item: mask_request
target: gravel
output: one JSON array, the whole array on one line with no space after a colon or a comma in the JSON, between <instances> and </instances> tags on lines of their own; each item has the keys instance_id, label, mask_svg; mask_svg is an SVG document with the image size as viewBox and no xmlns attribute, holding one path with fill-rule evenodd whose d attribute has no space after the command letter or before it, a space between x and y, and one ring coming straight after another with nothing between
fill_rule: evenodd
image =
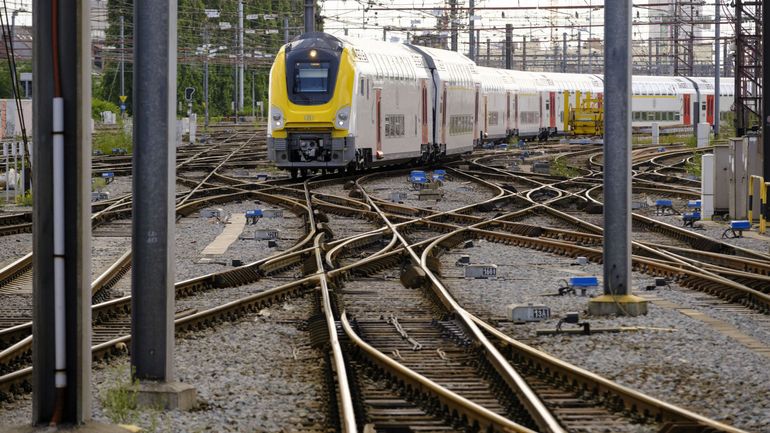
<instances>
[{"instance_id":1,"label":"gravel","mask_svg":"<svg viewBox=\"0 0 770 433\"><path fill-rule=\"evenodd\" d=\"M443 193L443 198L438 201L432 200L422 201L418 200L418 193L407 180L407 174L400 176L384 176L367 182L364 186L369 193L381 199L390 201L391 193L398 192L407 193L407 199L403 201L403 205L414 207L432 209L440 211L447 211L466 206L472 203L493 198L496 192L491 189L481 186L473 182L449 176L438 191Z\"/></svg>"},{"instance_id":2,"label":"gravel","mask_svg":"<svg viewBox=\"0 0 770 433\"><path fill-rule=\"evenodd\" d=\"M740 238L722 238L722 235L728 227L727 223L711 221L713 222L696 223L696 228L686 227L686 229L728 244L753 250L766 254L770 254L770 235L759 235L756 231L756 224L751 234ZM657 220L662 221L672 225L681 227L682 223L681 216L665 215L667 216L653 216Z\"/></svg>"},{"instance_id":3,"label":"gravel","mask_svg":"<svg viewBox=\"0 0 770 433\"><path fill-rule=\"evenodd\" d=\"M255 317L248 317L234 323L228 323L182 339L177 339L175 353L176 375L179 381L192 384L197 389L199 408L190 412L173 411L165 413L147 410L133 416L129 421L151 431L154 427L161 431L188 432L264 432L293 431L322 432L326 423L326 402L328 398L323 384L324 378L323 363L319 362L323 355L320 351L310 346L310 333L304 330L305 322L313 312L313 296L307 296L264 309ZM95 364L92 378L93 416L96 421L112 422L105 413L103 401L106 391L126 382L128 374L128 358L107 366ZM12 403L0 403L0 417L4 426L28 423L31 418L31 398L27 395Z\"/></svg>"},{"instance_id":4,"label":"gravel","mask_svg":"<svg viewBox=\"0 0 770 433\"><path fill-rule=\"evenodd\" d=\"M770 431L770 396L767 392L767 385L770 381L766 358L704 324L679 312L650 303L648 315L634 318L589 318L592 328L628 326L647 328L637 332L597 334L590 336L535 336L536 329L555 329L558 319L568 311L585 311L589 298L580 296L548 297L543 295L556 293L558 287L564 285L561 280L577 274L602 276L602 265L570 266L574 259L483 241L475 241L474 248L452 251L442 257L443 280L462 305L483 317L498 319L505 317L507 304L543 304L551 308L553 318L541 323L514 325L510 322L501 322L501 327L511 335L560 358L658 398L684 407L711 418L751 431ZM467 280L455 263L462 253L470 255L471 263L494 263L498 265L498 278L494 280ZM683 290L672 283L672 289L658 290L655 295L673 300L683 306L700 308L698 301L704 294ZM717 318L727 319L745 332L764 323L761 316L743 315L730 319L727 310L716 313L707 308L704 313ZM652 277L633 273L633 287L645 286L652 283ZM770 336L766 330L757 330L751 334L768 344Z\"/></svg>"},{"instance_id":5,"label":"gravel","mask_svg":"<svg viewBox=\"0 0 770 433\"><path fill-rule=\"evenodd\" d=\"M0 244L2 244L2 248L0 248L0 268L14 262L23 256L31 252L33 235L32 233L20 233L12 235L0 237Z\"/></svg>"}]
</instances>

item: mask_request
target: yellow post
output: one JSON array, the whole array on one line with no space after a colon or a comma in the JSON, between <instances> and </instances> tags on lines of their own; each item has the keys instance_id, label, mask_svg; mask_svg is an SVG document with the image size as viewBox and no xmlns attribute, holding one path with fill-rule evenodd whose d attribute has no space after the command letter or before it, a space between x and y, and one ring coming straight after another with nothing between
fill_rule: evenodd
<instances>
[{"instance_id":1,"label":"yellow post","mask_svg":"<svg viewBox=\"0 0 770 433\"><path fill-rule=\"evenodd\" d=\"M565 90L563 93L564 104L563 125L563 129L566 136L568 129L570 109L569 96L569 91Z\"/></svg>"},{"instance_id":2,"label":"yellow post","mask_svg":"<svg viewBox=\"0 0 770 433\"><path fill-rule=\"evenodd\" d=\"M759 214L759 233L764 234L767 229L767 214L770 213L770 209L767 208L767 189L770 188L770 181L765 183L760 183L759 186L760 192L759 192L761 203Z\"/></svg>"},{"instance_id":3,"label":"yellow post","mask_svg":"<svg viewBox=\"0 0 770 433\"><path fill-rule=\"evenodd\" d=\"M753 223L753 214L754 198L753 193L754 185L754 181L759 180L760 198L764 192L762 187L765 183L763 177L756 175L751 175L748 184L748 220L750 224Z\"/></svg>"}]
</instances>

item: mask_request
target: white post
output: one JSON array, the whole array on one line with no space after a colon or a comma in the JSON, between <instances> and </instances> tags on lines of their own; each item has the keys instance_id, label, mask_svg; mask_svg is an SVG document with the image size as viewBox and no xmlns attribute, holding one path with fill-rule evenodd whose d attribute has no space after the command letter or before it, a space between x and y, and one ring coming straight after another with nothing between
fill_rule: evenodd
<instances>
[{"instance_id":1,"label":"white post","mask_svg":"<svg viewBox=\"0 0 770 433\"><path fill-rule=\"evenodd\" d=\"M713 216L714 212L715 176L714 174L715 166L715 158L714 154L703 154L701 162L701 181L702 185L701 198L701 216L703 220L711 220Z\"/></svg>"},{"instance_id":2,"label":"white post","mask_svg":"<svg viewBox=\"0 0 770 433\"><path fill-rule=\"evenodd\" d=\"M699 148L708 147L711 128L710 124L706 122L700 122L697 126L697 147Z\"/></svg>"},{"instance_id":3,"label":"white post","mask_svg":"<svg viewBox=\"0 0 770 433\"><path fill-rule=\"evenodd\" d=\"M655 145L659 145L660 130L659 125L656 121L655 123L652 123L652 144Z\"/></svg>"}]
</instances>

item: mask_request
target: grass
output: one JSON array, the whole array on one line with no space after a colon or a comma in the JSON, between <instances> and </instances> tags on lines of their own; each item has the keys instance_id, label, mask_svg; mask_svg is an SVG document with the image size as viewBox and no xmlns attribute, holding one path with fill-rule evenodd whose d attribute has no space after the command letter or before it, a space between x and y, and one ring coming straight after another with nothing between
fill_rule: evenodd
<instances>
[{"instance_id":1,"label":"grass","mask_svg":"<svg viewBox=\"0 0 770 433\"><path fill-rule=\"evenodd\" d=\"M16 197L16 204L20 206L27 206L32 207L33 205L33 196L31 192L32 191L27 191L24 195L20 195Z\"/></svg>"},{"instance_id":2,"label":"grass","mask_svg":"<svg viewBox=\"0 0 770 433\"><path fill-rule=\"evenodd\" d=\"M685 163L685 169L687 173L697 177L697 178L701 178L702 160L702 156L700 153L695 155Z\"/></svg>"},{"instance_id":3,"label":"grass","mask_svg":"<svg viewBox=\"0 0 770 433\"><path fill-rule=\"evenodd\" d=\"M120 382L111 387L106 389L102 394L101 399L104 411L111 421L117 424L132 424L137 422L139 417L139 412L137 408L137 403L138 381L129 382ZM124 377L128 375L124 368L119 368L117 375Z\"/></svg>"},{"instance_id":4,"label":"grass","mask_svg":"<svg viewBox=\"0 0 770 433\"><path fill-rule=\"evenodd\" d=\"M133 143L131 135L122 128L110 131L105 131L94 133L92 141L92 148L94 151L98 150L105 154L112 154L112 149L117 148L121 148L126 149L127 153L131 155L132 151Z\"/></svg>"},{"instance_id":5,"label":"grass","mask_svg":"<svg viewBox=\"0 0 770 433\"><path fill-rule=\"evenodd\" d=\"M567 165L566 159L562 158L558 158L553 160L551 164L551 173L554 175L568 178L572 178L580 176L580 172L577 170Z\"/></svg>"}]
</instances>

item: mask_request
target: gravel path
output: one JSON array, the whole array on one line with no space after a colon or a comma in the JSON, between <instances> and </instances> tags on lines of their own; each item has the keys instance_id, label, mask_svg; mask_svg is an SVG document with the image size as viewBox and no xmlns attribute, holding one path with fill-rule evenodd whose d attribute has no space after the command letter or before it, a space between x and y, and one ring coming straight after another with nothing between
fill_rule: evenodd
<instances>
[{"instance_id":1,"label":"gravel path","mask_svg":"<svg viewBox=\"0 0 770 433\"><path fill-rule=\"evenodd\" d=\"M770 254L770 234L760 235L757 232L757 226L753 229L751 234L740 238L722 238L722 234L729 225L726 223L713 221L695 224L698 228L693 228L687 227L686 229L729 244L757 251L766 254ZM673 225L681 227L682 223L681 216L654 216L655 219Z\"/></svg>"},{"instance_id":2,"label":"gravel path","mask_svg":"<svg viewBox=\"0 0 770 433\"><path fill-rule=\"evenodd\" d=\"M501 318L506 316L506 304L543 304L551 308L553 318L543 323L520 325L504 322L500 325L506 332L560 358L656 397L750 431L770 431L770 394L766 391L770 378L767 359L706 325L677 311L650 304L648 316L610 319L589 318L592 328L625 326L651 328L635 332L581 336L535 336L536 329L555 329L558 319L569 311L583 312L587 307L588 296L546 297L542 295L556 293L562 279L578 274L602 276L602 265L571 266L572 259L531 250L476 240L474 248L455 250L442 257L442 278L461 304L484 317ZM454 265L462 253L470 255L471 263L494 263L498 265L498 280L468 280L462 277L463 269ZM672 289L657 290L655 294L686 306L697 306L702 294L683 290L672 283ZM727 319L748 334L751 327L761 328L761 316L752 321L750 315L730 319L726 311L714 312L713 317ZM652 278L633 273L633 287L645 286L652 283ZM770 336L766 330L756 330L750 334L770 345Z\"/></svg>"},{"instance_id":3,"label":"gravel path","mask_svg":"<svg viewBox=\"0 0 770 433\"><path fill-rule=\"evenodd\" d=\"M222 325L187 338L177 340L175 352L177 378L196 387L200 408L190 412L175 411L164 413L149 411L133 416L131 421L148 430L155 426L158 431L181 432L269 432L288 431L323 432L326 424L326 406L327 397L323 384L324 376L321 352L311 347L309 333L303 329L314 308L312 295L263 309L256 317L247 317L235 323ZM112 422L106 415L102 401L107 390L125 382L128 375L128 358L124 359L109 366L95 365L92 379L93 415L96 421ZM18 425L26 423L31 419L31 401L29 395L13 403L0 403L0 425Z\"/></svg>"}]
</instances>

